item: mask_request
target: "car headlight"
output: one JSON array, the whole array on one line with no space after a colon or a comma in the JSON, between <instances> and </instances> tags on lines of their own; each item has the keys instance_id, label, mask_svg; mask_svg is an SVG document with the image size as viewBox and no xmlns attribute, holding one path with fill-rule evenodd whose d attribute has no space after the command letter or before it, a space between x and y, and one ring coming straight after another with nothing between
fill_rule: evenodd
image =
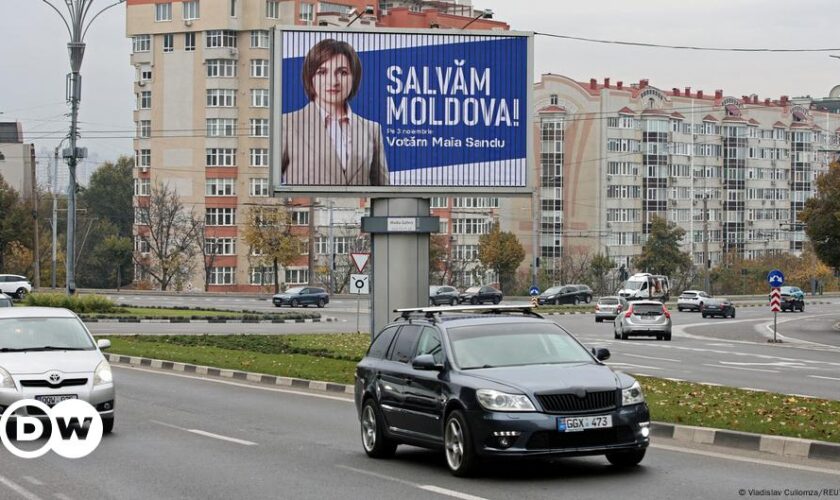
<instances>
[{"instance_id":1,"label":"car headlight","mask_svg":"<svg viewBox=\"0 0 840 500\"><path fill-rule=\"evenodd\" d=\"M645 400L642 389L638 381L637 381L629 388L622 390L622 405L627 406L635 404L643 403Z\"/></svg>"},{"instance_id":2,"label":"car headlight","mask_svg":"<svg viewBox=\"0 0 840 500\"><path fill-rule=\"evenodd\" d=\"M0 389L16 389L14 382L10 374L4 369L0 367Z\"/></svg>"},{"instance_id":3,"label":"car headlight","mask_svg":"<svg viewBox=\"0 0 840 500\"><path fill-rule=\"evenodd\" d=\"M94 373L94 386L103 384L112 383L113 379L111 368L110 364L106 361L102 361L97 367Z\"/></svg>"},{"instance_id":4,"label":"car headlight","mask_svg":"<svg viewBox=\"0 0 840 500\"><path fill-rule=\"evenodd\" d=\"M526 395L509 394L494 390L488 389L480 389L476 391L478 400L483 408L492 411L537 411L530 400Z\"/></svg>"}]
</instances>

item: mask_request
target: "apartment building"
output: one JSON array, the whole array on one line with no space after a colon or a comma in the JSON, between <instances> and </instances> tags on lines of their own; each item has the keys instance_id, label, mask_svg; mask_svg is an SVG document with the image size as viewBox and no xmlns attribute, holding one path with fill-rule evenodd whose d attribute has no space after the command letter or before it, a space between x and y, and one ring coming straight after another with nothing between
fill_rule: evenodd
<instances>
[{"instance_id":1,"label":"apartment building","mask_svg":"<svg viewBox=\"0 0 840 500\"><path fill-rule=\"evenodd\" d=\"M210 291L255 291L273 287L273 270L243 241L242 232L251 207L278 203L269 196L269 30L276 25L305 25L433 28L508 29L507 24L485 18L490 12L473 9L468 1L390 1L375 5L363 0L339 0L328 2L293 0L127 0L126 32L133 42L131 62L137 72L133 90L137 97L135 153L135 206L147 204L152 184L161 182L176 190L185 206L206 217L208 249L213 255L209 277ZM300 259L281 271L280 279L285 285L337 282L336 275L350 269L349 252L364 249L366 244L359 234L359 222L366 209L367 200L294 198L290 201L294 231L302 240ZM138 218L136 248L141 254L149 247L143 239L149 228ZM196 288L204 286L201 272L186 285Z\"/></svg>"},{"instance_id":2,"label":"apartment building","mask_svg":"<svg viewBox=\"0 0 840 500\"><path fill-rule=\"evenodd\" d=\"M21 199L27 200L32 198L35 179L35 169L36 163L35 159L34 144L24 142L23 130L20 122L0 122L0 175L7 184L18 193Z\"/></svg>"},{"instance_id":3,"label":"apartment building","mask_svg":"<svg viewBox=\"0 0 840 500\"><path fill-rule=\"evenodd\" d=\"M633 84L594 79L581 83L564 76L547 74L535 86L535 94L540 212L540 248L543 270L558 270L562 260L577 254L605 254L631 269L630 260L641 252L653 215L666 218L686 230L682 249L691 253L696 266L720 264L725 255L733 252L745 258L756 258L772 252L802 252L805 234L796 217L814 191L814 179L838 158L838 131L840 116L827 111L812 99L760 98L756 95L728 96L720 89L710 94L689 88L658 89L645 79Z\"/></svg>"}]
</instances>

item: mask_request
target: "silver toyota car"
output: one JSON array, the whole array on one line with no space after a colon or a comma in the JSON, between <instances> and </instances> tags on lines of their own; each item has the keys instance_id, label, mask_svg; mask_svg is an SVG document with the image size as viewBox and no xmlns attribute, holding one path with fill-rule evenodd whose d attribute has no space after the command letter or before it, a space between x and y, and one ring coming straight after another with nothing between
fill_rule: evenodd
<instances>
[{"instance_id":1,"label":"silver toyota car","mask_svg":"<svg viewBox=\"0 0 840 500\"><path fill-rule=\"evenodd\" d=\"M671 314L662 303L657 301L634 301L624 313L617 315L614 321L614 335L616 339L627 339L630 335L647 336L654 336L659 340L671 341L672 329Z\"/></svg>"},{"instance_id":2,"label":"silver toyota car","mask_svg":"<svg viewBox=\"0 0 840 500\"><path fill-rule=\"evenodd\" d=\"M51 407L67 399L82 399L96 408L103 420L104 432L109 433L113 430L115 410L115 389L110 365L99 350L110 347L110 341L104 339L97 342L76 314L66 309L38 307L16 307L12 308L0 308L0 413L16 401L23 399L35 399Z\"/></svg>"}]
</instances>

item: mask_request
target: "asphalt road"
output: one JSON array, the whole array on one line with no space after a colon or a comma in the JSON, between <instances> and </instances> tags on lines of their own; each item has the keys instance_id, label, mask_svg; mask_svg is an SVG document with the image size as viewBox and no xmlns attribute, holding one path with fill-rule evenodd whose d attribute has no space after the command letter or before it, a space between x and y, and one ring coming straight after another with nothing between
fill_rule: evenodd
<instances>
[{"instance_id":1,"label":"asphalt road","mask_svg":"<svg viewBox=\"0 0 840 500\"><path fill-rule=\"evenodd\" d=\"M514 463L493 464L477 479L460 479L450 476L441 453L401 446L394 460L371 460L364 455L358 435L358 423L352 402L347 398L117 367L118 409L116 429L91 456L78 460L63 459L51 454L36 460L22 460L0 450L0 498L35 500L77 500L89 498L141 499L158 498L201 499L312 499L335 498L360 499L552 499L559 498L593 499L614 498L637 499L733 499L751 496L748 490L818 490L840 488L840 471L836 464L770 462L768 456L684 448L669 440L655 440L641 467L631 470L612 469L603 457L564 459L548 464Z\"/></svg>"}]
</instances>

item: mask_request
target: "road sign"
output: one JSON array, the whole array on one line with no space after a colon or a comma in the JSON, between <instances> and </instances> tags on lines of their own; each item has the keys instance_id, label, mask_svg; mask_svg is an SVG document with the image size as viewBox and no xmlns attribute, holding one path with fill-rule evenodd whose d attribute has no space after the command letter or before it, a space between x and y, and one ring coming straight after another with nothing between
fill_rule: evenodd
<instances>
[{"instance_id":1,"label":"road sign","mask_svg":"<svg viewBox=\"0 0 840 500\"><path fill-rule=\"evenodd\" d=\"M350 279L349 288L349 293L354 294L364 295L369 294L369 276L364 274L351 274Z\"/></svg>"},{"instance_id":2,"label":"road sign","mask_svg":"<svg viewBox=\"0 0 840 500\"><path fill-rule=\"evenodd\" d=\"M781 308L780 303L781 305L781 296L779 288L773 288L770 295L770 301L771 311L775 313L780 312Z\"/></svg>"},{"instance_id":3,"label":"road sign","mask_svg":"<svg viewBox=\"0 0 840 500\"><path fill-rule=\"evenodd\" d=\"M363 272L370 257L370 253L351 253L351 257L359 273Z\"/></svg>"},{"instance_id":4,"label":"road sign","mask_svg":"<svg viewBox=\"0 0 840 500\"><path fill-rule=\"evenodd\" d=\"M770 286L776 288L782 286L784 283L784 276L782 272L777 269L773 269L768 275L767 279Z\"/></svg>"},{"instance_id":5,"label":"road sign","mask_svg":"<svg viewBox=\"0 0 840 500\"><path fill-rule=\"evenodd\" d=\"M529 291L530 296L538 296L540 293L540 291L538 287L534 286L532 286Z\"/></svg>"}]
</instances>

